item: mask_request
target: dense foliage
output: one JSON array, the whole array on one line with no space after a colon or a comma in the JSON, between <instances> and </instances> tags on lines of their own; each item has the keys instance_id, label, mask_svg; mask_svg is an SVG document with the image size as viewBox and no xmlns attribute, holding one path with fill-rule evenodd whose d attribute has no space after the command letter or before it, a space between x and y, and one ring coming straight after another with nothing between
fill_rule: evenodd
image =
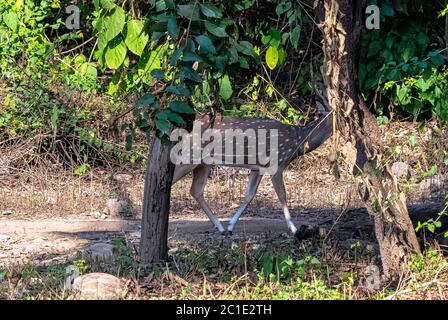
<instances>
[{"instance_id":1,"label":"dense foliage","mask_svg":"<svg viewBox=\"0 0 448 320\"><path fill-rule=\"evenodd\" d=\"M388 121L387 115L392 118L394 114L399 113L417 118L421 115L433 112L436 116L444 121L448 121L448 102L446 98L448 91L448 71L446 67L447 45L443 39L446 35L445 22L442 12L443 6L434 2L422 1L397 1L393 4L387 1L369 1L381 5L382 22L380 30L365 31L363 42L364 58L360 66L359 80L361 89L368 101L371 102L379 116L379 122Z\"/></svg>"},{"instance_id":2,"label":"dense foliage","mask_svg":"<svg viewBox=\"0 0 448 320\"><path fill-rule=\"evenodd\" d=\"M0 125L2 138L27 137L47 131L63 136L76 136L86 148L92 147L109 150L114 149L104 142L105 128L110 120L127 114L126 97L142 97L133 109L133 120L126 116L123 121L129 148L138 128L147 133L154 129L162 135L167 133L171 126L183 126L194 112L215 108L227 114L275 117L290 123L297 123L308 118L314 90L321 82L320 67L322 60L319 44L321 37L316 26L311 2L289 0L257 2L253 0L211 1L206 2L162 0L126 2L107 0L80 3L80 29L68 30L64 20L70 15L64 11L71 2L57 0L0 0L0 61L1 71L0 94ZM362 94L382 123L399 118L428 119L431 115L448 122L447 79L445 31L446 4L423 1L372 1L381 8L381 28L377 30L364 30L359 79Z\"/></svg>"}]
</instances>

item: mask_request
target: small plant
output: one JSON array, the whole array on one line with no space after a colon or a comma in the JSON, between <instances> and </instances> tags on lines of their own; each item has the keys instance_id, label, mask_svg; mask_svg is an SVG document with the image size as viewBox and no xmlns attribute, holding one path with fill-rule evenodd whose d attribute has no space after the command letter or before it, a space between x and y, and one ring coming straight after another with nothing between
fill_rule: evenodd
<instances>
[{"instance_id":1,"label":"small plant","mask_svg":"<svg viewBox=\"0 0 448 320\"><path fill-rule=\"evenodd\" d=\"M409 146L413 149L415 149L417 145L417 141L415 135L411 135L408 140L408 142Z\"/></svg>"},{"instance_id":2,"label":"small plant","mask_svg":"<svg viewBox=\"0 0 448 320\"><path fill-rule=\"evenodd\" d=\"M25 278L33 278L37 276L37 273L36 266L32 265L25 265L20 271L22 277Z\"/></svg>"},{"instance_id":3,"label":"small plant","mask_svg":"<svg viewBox=\"0 0 448 320\"><path fill-rule=\"evenodd\" d=\"M444 216L448 216L448 201L445 204L445 206L442 211L438 213L437 217L435 219L433 218L426 220L428 221L422 222L418 221L418 224L416 228L416 232L417 232L422 229L427 229L429 232L434 234L436 231L436 229L438 229L442 227L442 222L439 220ZM446 238L448 238L448 231L445 231L444 236ZM448 200L448 196L447 194L444 199Z\"/></svg>"},{"instance_id":4,"label":"small plant","mask_svg":"<svg viewBox=\"0 0 448 320\"><path fill-rule=\"evenodd\" d=\"M120 239L115 239L111 242L117 249L117 255L115 261L117 265L119 270L123 269L124 270L132 270L132 268L136 267L136 264L134 258L134 252L132 248L127 245L125 239L119 238Z\"/></svg>"},{"instance_id":5,"label":"small plant","mask_svg":"<svg viewBox=\"0 0 448 320\"><path fill-rule=\"evenodd\" d=\"M0 281L2 281L7 278L7 276L8 272L5 270L1 270L0 268Z\"/></svg>"},{"instance_id":6,"label":"small plant","mask_svg":"<svg viewBox=\"0 0 448 320\"><path fill-rule=\"evenodd\" d=\"M78 268L80 276L86 274L89 268L89 266L86 260L80 259L81 260L77 260L73 261L73 265L74 265Z\"/></svg>"}]
</instances>

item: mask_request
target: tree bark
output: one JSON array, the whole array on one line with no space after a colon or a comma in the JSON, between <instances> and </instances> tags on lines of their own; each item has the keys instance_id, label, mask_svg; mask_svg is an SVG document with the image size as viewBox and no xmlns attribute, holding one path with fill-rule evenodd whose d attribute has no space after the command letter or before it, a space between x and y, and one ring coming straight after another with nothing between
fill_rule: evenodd
<instances>
[{"instance_id":1,"label":"tree bark","mask_svg":"<svg viewBox=\"0 0 448 320\"><path fill-rule=\"evenodd\" d=\"M345 166L345 171L356 177L359 191L369 213L373 216L375 231L379 244L384 275L389 279L398 279L399 274L407 269L411 254L420 252L418 241L407 210L405 197L383 156L384 150L375 117L368 111L359 95L357 81L360 46L360 38L363 21L363 12L365 8L365 1L355 0L321 0L317 11L322 23L324 60L324 78L329 105L335 109L335 125L338 129L333 136L334 152L332 159L337 165L338 171Z\"/></svg>"},{"instance_id":2,"label":"tree bark","mask_svg":"<svg viewBox=\"0 0 448 320\"><path fill-rule=\"evenodd\" d=\"M167 260L168 253L168 221L170 205L170 194L172 181L174 170L174 165L170 160L170 146L163 144L159 138L155 137L151 146L146 168L143 205L141 237L140 242L140 263L145 266L153 265Z\"/></svg>"}]
</instances>

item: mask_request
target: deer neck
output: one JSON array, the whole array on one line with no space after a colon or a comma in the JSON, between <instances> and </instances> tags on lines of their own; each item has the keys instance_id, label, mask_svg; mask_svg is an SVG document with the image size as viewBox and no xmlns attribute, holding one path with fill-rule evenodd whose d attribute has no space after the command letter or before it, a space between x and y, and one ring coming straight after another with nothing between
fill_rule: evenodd
<instances>
[{"instance_id":1,"label":"deer neck","mask_svg":"<svg viewBox=\"0 0 448 320\"><path fill-rule=\"evenodd\" d=\"M332 134L333 130L333 116L332 111L322 115L319 119L315 120L308 124L304 126L293 126L296 136L298 142L299 142L297 154L296 156L299 156L305 154L314 150L324 143Z\"/></svg>"}]
</instances>

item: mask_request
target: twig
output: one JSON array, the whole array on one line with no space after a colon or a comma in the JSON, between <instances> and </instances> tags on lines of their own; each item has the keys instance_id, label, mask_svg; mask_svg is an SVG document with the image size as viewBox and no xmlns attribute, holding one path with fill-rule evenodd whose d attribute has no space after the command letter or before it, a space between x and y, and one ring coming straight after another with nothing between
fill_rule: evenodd
<instances>
[{"instance_id":1,"label":"twig","mask_svg":"<svg viewBox=\"0 0 448 320\"><path fill-rule=\"evenodd\" d=\"M58 54L63 55L69 53L76 50L80 48L94 39L96 38L92 37L90 38L84 42L77 46L71 49L64 51Z\"/></svg>"}]
</instances>

